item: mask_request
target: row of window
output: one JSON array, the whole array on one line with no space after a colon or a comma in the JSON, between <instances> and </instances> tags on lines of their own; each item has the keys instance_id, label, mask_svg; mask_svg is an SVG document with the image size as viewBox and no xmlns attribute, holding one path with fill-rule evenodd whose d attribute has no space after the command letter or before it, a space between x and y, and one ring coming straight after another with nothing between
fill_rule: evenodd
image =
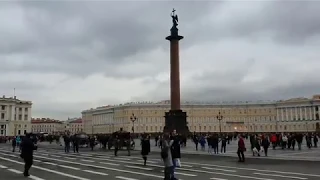
<instances>
[{"instance_id":1,"label":"row of window","mask_svg":"<svg viewBox=\"0 0 320 180\"><path fill-rule=\"evenodd\" d=\"M5 120L5 113L1 113L1 118L0 116L1 120ZM18 120L22 120L22 116L20 113L18 116ZM24 120L28 120L28 116L26 113L24 116ZM16 120L16 113L14 116L14 120Z\"/></svg>"},{"instance_id":2,"label":"row of window","mask_svg":"<svg viewBox=\"0 0 320 180\"><path fill-rule=\"evenodd\" d=\"M6 110L7 105L6 107L6 105L1 105L1 109L2 111ZM21 108L16 108L15 111L17 111L17 109L20 111L22 111L22 108L20 107ZM28 108L24 108L25 112L29 111L28 110Z\"/></svg>"}]
</instances>

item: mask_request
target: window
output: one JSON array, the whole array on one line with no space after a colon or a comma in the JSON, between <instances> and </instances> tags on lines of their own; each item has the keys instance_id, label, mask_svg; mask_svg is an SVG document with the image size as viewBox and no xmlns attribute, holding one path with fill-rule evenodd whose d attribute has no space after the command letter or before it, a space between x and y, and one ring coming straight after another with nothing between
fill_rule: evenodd
<instances>
[{"instance_id":1,"label":"window","mask_svg":"<svg viewBox=\"0 0 320 180\"><path fill-rule=\"evenodd\" d=\"M1 110L5 110L5 106L3 104L1 107Z\"/></svg>"},{"instance_id":2,"label":"window","mask_svg":"<svg viewBox=\"0 0 320 180\"><path fill-rule=\"evenodd\" d=\"M25 108L26 113L28 110L28 108Z\"/></svg>"},{"instance_id":3,"label":"window","mask_svg":"<svg viewBox=\"0 0 320 180\"><path fill-rule=\"evenodd\" d=\"M21 135L21 130L18 130L18 135Z\"/></svg>"},{"instance_id":4,"label":"window","mask_svg":"<svg viewBox=\"0 0 320 180\"><path fill-rule=\"evenodd\" d=\"M5 114L3 113L1 113L1 119L4 119L5 118Z\"/></svg>"},{"instance_id":5,"label":"window","mask_svg":"<svg viewBox=\"0 0 320 180\"><path fill-rule=\"evenodd\" d=\"M24 120L28 120L28 115L24 115Z\"/></svg>"},{"instance_id":6,"label":"window","mask_svg":"<svg viewBox=\"0 0 320 180\"><path fill-rule=\"evenodd\" d=\"M22 115L20 114L19 116L19 120L22 120Z\"/></svg>"}]
</instances>

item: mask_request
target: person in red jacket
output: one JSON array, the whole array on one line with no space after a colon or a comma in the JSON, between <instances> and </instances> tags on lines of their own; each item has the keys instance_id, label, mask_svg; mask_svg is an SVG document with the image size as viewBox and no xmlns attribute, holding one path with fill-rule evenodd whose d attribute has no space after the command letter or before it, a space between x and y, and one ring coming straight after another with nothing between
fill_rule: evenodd
<instances>
[{"instance_id":1,"label":"person in red jacket","mask_svg":"<svg viewBox=\"0 0 320 180\"><path fill-rule=\"evenodd\" d=\"M239 162L245 162L244 152L246 151L245 144L243 138L243 136L241 135L239 135L238 148L237 154L239 158Z\"/></svg>"},{"instance_id":2,"label":"person in red jacket","mask_svg":"<svg viewBox=\"0 0 320 180\"><path fill-rule=\"evenodd\" d=\"M277 138L276 134L273 134L270 139L272 140L270 140L273 146L273 149L275 149L277 144Z\"/></svg>"}]
</instances>

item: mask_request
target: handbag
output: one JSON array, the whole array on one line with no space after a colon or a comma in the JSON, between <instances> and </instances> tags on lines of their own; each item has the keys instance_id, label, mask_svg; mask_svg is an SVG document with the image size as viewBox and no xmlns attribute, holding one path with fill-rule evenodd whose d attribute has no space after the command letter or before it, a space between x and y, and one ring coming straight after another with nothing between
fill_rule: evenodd
<instances>
[{"instance_id":1,"label":"handbag","mask_svg":"<svg viewBox=\"0 0 320 180\"><path fill-rule=\"evenodd\" d=\"M181 167L181 162L179 158L174 159L175 161L175 166L177 167Z\"/></svg>"}]
</instances>

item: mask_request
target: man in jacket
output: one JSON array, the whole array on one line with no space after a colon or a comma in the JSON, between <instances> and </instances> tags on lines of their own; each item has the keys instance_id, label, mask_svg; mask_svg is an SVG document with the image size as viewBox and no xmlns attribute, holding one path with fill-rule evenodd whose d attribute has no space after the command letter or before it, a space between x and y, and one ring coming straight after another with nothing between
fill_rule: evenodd
<instances>
[{"instance_id":1,"label":"man in jacket","mask_svg":"<svg viewBox=\"0 0 320 180\"><path fill-rule=\"evenodd\" d=\"M174 166L172 158L171 149L172 143L173 145L173 140L170 140L170 138L168 134L165 134L163 137L163 146L161 151L161 155L164 163L164 180L170 180L174 179L174 175L173 177L174 171Z\"/></svg>"},{"instance_id":2,"label":"man in jacket","mask_svg":"<svg viewBox=\"0 0 320 180\"><path fill-rule=\"evenodd\" d=\"M26 177L30 176L29 171L33 163L33 152L35 149L35 147L31 139L30 138L30 134L26 134L26 135L21 144L21 158L23 158L25 163L24 170L23 176L24 175Z\"/></svg>"},{"instance_id":3,"label":"man in jacket","mask_svg":"<svg viewBox=\"0 0 320 180\"><path fill-rule=\"evenodd\" d=\"M240 134L239 136L238 145L238 149L237 154L239 158L239 162L245 162L244 152L246 151L245 144L242 136Z\"/></svg>"}]
</instances>

